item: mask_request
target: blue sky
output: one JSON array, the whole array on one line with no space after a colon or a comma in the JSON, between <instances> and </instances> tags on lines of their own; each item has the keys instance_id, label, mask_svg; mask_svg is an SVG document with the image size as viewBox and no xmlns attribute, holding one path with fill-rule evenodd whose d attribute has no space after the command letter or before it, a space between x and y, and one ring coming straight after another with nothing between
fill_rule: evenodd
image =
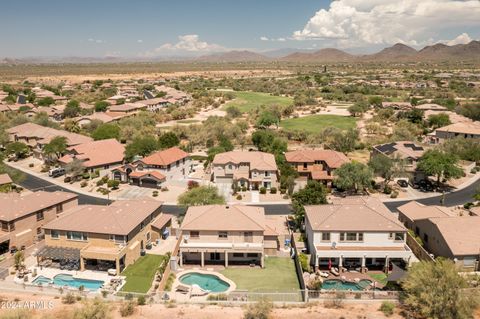
<instances>
[{"instance_id":1,"label":"blue sky","mask_svg":"<svg viewBox=\"0 0 480 319\"><path fill-rule=\"evenodd\" d=\"M336 47L354 51L370 50L401 42L414 46L420 46L440 41L452 44L467 42L480 37L480 0L457 1L449 0L405 0L409 4L399 7L396 0L340 0L334 1L314 0L179 0L171 1L83 0L79 1L67 0L16 0L2 2L0 12L0 57L57 56L119 56L196 55L235 49L263 50L281 48L309 48Z\"/></svg>"}]
</instances>

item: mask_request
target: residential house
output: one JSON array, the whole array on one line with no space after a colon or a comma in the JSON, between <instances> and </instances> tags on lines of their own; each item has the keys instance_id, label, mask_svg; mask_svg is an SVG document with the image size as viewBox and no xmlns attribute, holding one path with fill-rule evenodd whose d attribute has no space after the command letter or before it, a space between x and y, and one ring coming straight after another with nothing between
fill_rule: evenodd
<instances>
[{"instance_id":1,"label":"residential house","mask_svg":"<svg viewBox=\"0 0 480 319\"><path fill-rule=\"evenodd\" d=\"M148 156L112 170L112 178L124 182L128 182L134 185L146 187L159 188L166 180L176 180L185 179L192 170L192 163L189 154L185 152L177 147L173 147L168 149L156 152Z\"/></svg>"},{"instance_id":2,"label":"residential house","mask_svg":"<svg viewBox=\"0 0 480 319\"><path fill-rule=\"evenodd\" d=\"M152 112L156 112L162 108L163 108L172 103L167 99L160 97L159 98L155 98L143 100L140 102L143 103L145 106L146 104L147 110L148 110Z\"/></svg>"},{"instance_id":3,"label":"residential house","mask_svg":"<svg viewBox=\"0 0 480 319\"><path fill-rule=\"evenodd\" d=\"M258 190L261 186L269 189L273 187L278 187L278 170L274 155L268 153L255 151L251 152L245 151L232 151L218 154L212 160L212 180L216 183L232 183L239 187L245 187Z\"/></svg>"},{"instance_id":4,"label":"residential house","mask_svg":"<svg viewBox=\"0 0 480 319\"><path fill-rule=\"evenodd\" d=\"M87 269L102 270L115 269L118 275L126 267L136 261L152 240L152 225L161 214L161 202L149 199L138 199L134 200L116 201L107 206L95 205L82 205L68 210L60 217L44 226L45 232L45 247L37 255L40 259L50 256L50 251L57 249L64 249L69 252L74 251L79 260L80 271Z\"/></svg>"},{"instance_id":5,"label":"residential house","mask_svg":"<svg viewBox=\"0 0 480 319\"><path fill-rule=\"evenodd\" d=\"M443 142L444 140L453 138L457 137L470 138L480 138L480 122L472 122L470 123L458 123L452 124L436 129L434 133L429 136L430 142L434 144Z\"/></svg>"},{"instance_id":6,"label":"residential house","mask_svg":"<svg viewBox=\"0 0 480 319\"><path fill-rule=\"evenodd\" d=\"M265 246L272 236L266 226L266 221L263 207L236 205L209 205L207 206L193 206L188 208L181 226L182 240L180 244L179 257L180 266L186 263L200 264L201 268L208 264L221 264L227 267L232 264L248 264L264 266ZM277 241L274 234L273 241Z\"/></svg>"},{"instance_id":7,"label":"residential house","mask_svg":"<svg viewBox=\"0 0 480 319\"><path fill-rule=\"evenodd\" d=\"M414 109L416 109L424 111L430 110L431 111L447 111L449 110L445 107L437 104L431 103L424 103L426 104L422 104L414 106Z\"/></svg>"},{"instance_id":8,"label":"residential house","mask_svg":"<svg viewBox=\"0 0 480 319\"><path fill-rule=\"evenodd\" d=\"M109 111L111 112L122 113L135 113L141 110L146 110L148 107L144 104L140 102L135 102L137 103L126 103L117 105L113 105L109 107Z\"/></svg>"},{"instance_id":9,"label":"residential house","mask_svg":"<svg viewBox=\"0 0 480 319\"><path fill-rule=\"evenodd\" d=\"M34 123L29 122L10 128L6 130L9 135L11 141L26 143L32 150L35 157L43 158L42 152L44 145L48 144L54 137L61 136L65 137L67 141L67 146L73 146L86 143L93 141L92 138L82 135L65 131L42 126Z\"/></svg>"},{"instance_id":10,"label":"residential house","mask_svg":"<svg viewBox=\"0 0 480 319\"><path fill-rule=\"evenodd\" d=\"M92 121L100 121L103 123L108 123L118 121L123 118L126 117L130 116L131 114L124 113L120 112L113 112L107 111L109 112L96 112L90 115L80 116L82 117L77 117L75 120L77 124L81 127L84 127L92 123Z\"/></svg>"},{"instance_id":11,"label":"residential house","mask_svg":"<svg viewBox=\"0 0 480 319\"><path fill-rule=\"evenodd\" d=\"M399 215L399 220L415 233L422 242L423 247L435 257L439 256L451 259L464 271L479 271L480 235L478 231L480 224L480 217L476 216L459 216L449 209L441 206L426 206L414 201L398 207Z\"/></svg>"},{"instance_id":12,"label":"residential house","mask_svg":"<svg viewBox=\"0 0 480 319\"><path fill-rule=\"evenodd\" d=\"M301 177L305 177L309 180L321 181L327 185L331 185L331 183L334 178L333 172L338 168L344 164L351 161L342 153L331 150L315 149L309 150L298 150L285 153L286 161L293 166L300 176Z\"/></svg>"},{"instance_id":13,"label":"residential house","mask_svg":"<svg viewBox=\"0 0 480 319\"><path fill-rule=\"evenodd\" d=\"M382 108L388 108L396 110L408 110L412 108L412 106L410 102L382 102Z\"/></svg>"},{"instance_id":14,"label":"residential house","mask_svg":"<svg viewBox=\"0 0 480 319\"><path fill-rule=\"evenodd\" d=\"M396 158L404 160L406 165L406 171L410 173L414 173L416 179L420 178L424 178L423 174L417 171L417 163L427 149L423 146L411 141L398 141L396 142L387 143L373 146L371 156L383 155L393 159Z\"/></svg>"},{"instance_id":15,"label":"residential house","mask_svg":"<svg viewBox=\"0 0 480 319\"><path fill-rule=\"evenodd\" d=\"M21 196L17 193L0 194L0 222L1 226L0 235L0 255L14 247L18 248L30 246L36 242L42 240L44 234L42 228L47 223L57 218L63 211L77 206L78 203L76 194L67 192L51 192L40 191Z\"/></svg>"},{"instance_id":16,"label":"residential house","mask_svg":"<svg viewBox=\"0 0 480 319\"><path fill-rule=\"evenodd\" d=\"M66 165L77 159L81 161L83 166L92 172L97 169L104 170L102 169L107 169L113 166L120 166L123 162L124 158L125 146L115 139L102 140L94 141L69 147L66 154L58 160L62 165Z\"/></svg>"},{"instance_id":17,"label":"residential house","mask_svg":"<svg viewBox=\"0 0 480 319\"><path fill-rule=\"evenodd\" d=\"M5 173L6 174L0 174L0 192L6 192L10 191L12 186L13 182L9 175Z\"/></svg>"},{"instance_id":18,"label":"residential house","mask_svg":"<svg viewBox=\"0 0 480 319\"><path fill-rule=\"evenodd\" d=\"M406 229L379 199L370 197L348 197L346 198L334 199L332 204L305 206L305 223L306 235L312 263L316 268L338 267L340 271L344 269L357 269L361 271L376 269L388 270L390 262L409 263L413 253L406 244Z\"/></svg>"}]
</instances>

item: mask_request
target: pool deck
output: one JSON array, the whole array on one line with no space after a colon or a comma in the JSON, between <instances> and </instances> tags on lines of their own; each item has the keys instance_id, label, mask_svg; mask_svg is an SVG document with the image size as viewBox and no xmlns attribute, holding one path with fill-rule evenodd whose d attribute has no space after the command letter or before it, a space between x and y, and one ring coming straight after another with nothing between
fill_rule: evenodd
<instances>
[{"instance_id":1,"label":"pool deck","mask_svg":"<svg viewBox=\"0 0 480 319\"><path fill-rule=\"evenodd\" d=\"M332 275L334 274L329 273L329 276L326 278L322 278L325 280L329 280L333 279L351 282L356 282L362 280L369 280L373 282L376 282L375 286L377 287L375 288L382 288L385 286L374 279L374 278L370 277L368 273L364 273L348 271L342 273L341 272L339 276ZM371 271L370 273L372 274L377 273L383 273L380 271Z\"/></svg>"},{"instance_id":2,"label":"pool deck","mask_svg":"<svg viewBox=\"0 0 480 319\"><path fill-rule=\"evenodd\" d=\"M36 267L29 267L28 269L32 271L27 275L29 279L25 282L23 278L14 277L14 281L18 284L36 285L32 282L40 276L42 276L51 279L57 275L62 274L66 274L71 275L75 278L89 280L93 280L102 281L108 285L112 279L122 279L123 284L116 288L117 292L125 282L125 276L111 276L106 272L88 270L82 271L75 271L63 270L55 268L43 267L44 268ZM73 291L78 291L78 288L72 287L61 287ZM93 293L99 293L105 289L101 288L96 291L89 291L86 289L84 290ZM37 276L33 276L33 273L36 271Z\"/></svg>"}]
</instances>

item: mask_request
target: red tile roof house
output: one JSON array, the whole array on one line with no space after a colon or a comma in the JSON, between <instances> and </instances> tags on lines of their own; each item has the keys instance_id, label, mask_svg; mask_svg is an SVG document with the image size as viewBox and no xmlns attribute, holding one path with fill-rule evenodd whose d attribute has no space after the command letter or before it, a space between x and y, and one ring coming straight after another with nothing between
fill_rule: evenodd
<instances>
[{"instance_id":1,"label":"red tile roof house","mask_svg":"<svg viewBox=\"0 0 480 319\"><path fill-rule=\"evenodd\" d=\"M114 139L105 139L107 140L102 140L90 142L74 146L68 148L68 153L66 154L58 160L61 165L66 165L76 159L81 160L84 167L92 172L96 169L108 169L113 166L119 166L123 164L124 158L125 146L116 140Z\"/></svg>"},{"instance_id":2,"label":"red tile roof house","mask_svg":"<svg viewBox=\"0 0 480 319\"><path fill-rule=\"evenodd\" d=\"M268 153L255 151L251 152L245 151L232 151L218 154L212 160L212 180L216 183L234 183L240 187L246 187L252 189L258 189L262 187L269 189L272 187L278 187L278 170L274 155Z\"/></svg>"},{"instance_id":3,"label":"red tile roof house","mask_svg":"<svg viewBox=\"0 0 480 319\"><path fill-rule=\"evenodd\" d=\"M11 141L15 141L22 142L30 146L35 157L43 159L42 149L44 145L49 143L54 137L61 136L66 137L68 146L73 146L86 143L93 141L93 139L86 136L65 131L42 126L32 123L25 123L6 130L9 135Z\"/></svg>"},{"instance_id":4,"label":"red tile roof house","mask_svg":"<svg viewBox=\"0 0 480 319\"><path fill-rule=\"evenodd\" d=\"M144 187L159 188L165 181L174 179L179 180L187 178L192 168L191 160L189 154L185 152L177 147L173 147L168 149L156 152L146 157L112 170L112 178L124 182L128 182L131 184Z\"/></svg>"},{"instance_id":5,"label":"red tile roof house","mask_svg":"<svg viewBox=\"0 0 480 319\"><path fill-rule=\"evenodd\" d=\"M1 226L0 233L0 254L7 252L10 248L15 247L19 248L23 246L27 247L43 239L43 234L42 227L49 222L56 219L64 210L78 206L77 195L73 193L63 192L48 192L40 191L21 196L16 193L0 194L0 222Z\"/></svg>"},{"instance_id":6,"label":"red tile roof house","mask_svg":"<svg viewBox=\"0 0 480 319\"><path fill-rule=\"evenodd\" d=\"M285 155L287 162L292 165L299 174L300 178L297 183L303 178L304 179L320 181L331 187L331 183L334 177L333 174L334 170L351 161L342 153L331 150L315 149L311 150L299 150L288 152Z\"/></svg>"}]
</instances>

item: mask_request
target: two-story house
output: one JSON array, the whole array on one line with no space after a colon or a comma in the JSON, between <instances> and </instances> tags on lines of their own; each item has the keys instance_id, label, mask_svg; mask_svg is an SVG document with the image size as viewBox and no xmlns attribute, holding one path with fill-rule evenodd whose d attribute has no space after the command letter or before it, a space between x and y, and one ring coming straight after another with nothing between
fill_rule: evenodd
<instances>
[{"instance_id":1,"label":"two-story house","mask_svg":"<svg viewBox=\"0 0 480 319\"><path fill-rule=\"evenodd\" d=\"M77 206L77 194L66 192L49 192L39 191L22 196L16 193L0 194L0 222L1 226L0 233L0 255L6 252L11 248L15 247L19 249L23 246L27 247L41 240L44 234L42 228L47 223L55 219L64 211Z\"/></svg>"},{"instance_id":2,"label":"two-story house","mask_svg":"<svg viewBox=\"0 0 480 319\"><path fill-rule=\"evenodd\" d=\"M305 206L305 225L307 240L312 262L316 269L331 267L337 267L341 270L351 268L363 271L377 269L388 271L390 263L403 261L409 263L413 253L406 244L406 234L407 230L379 199L368 197L346 197L348 198L334 199L333 204Z\"/></svg>"},{"instance_id":3,"label":"two-story house","mask_svg":"<svg viewBox=\"0 0 480 319\"><path fill-rule=\"evenodd\" d=\"M177 147L173 147L168 149L156 152L148 156L112 170L112 175L113 179L139 186L156 188L161 187L162 183L168 180L181 180L187 178L192 169L192 162L188 153Z\"/></svg>"},{"instance_id":4,"label":"two-story house","mask_svg":"<svg viewBox=\"0 0 480 319\"><path fill-rule=\"evenodd\" d=\"M285 153L286 161L295 168L301 178L305 177L309 180L321 181L327 185L330 185L334 177L333 173L335 169L351 161L342 153L331 150L315 149L309 150L298 150Z\"/></svg>"},{"instance_id":5,"label":"two-story house","mask_svg":"<svg viewBox=\"0 0 480 319\"><path fill-rule=\"evenodd\" d=\"M274 155L268 153L255 151L251 152L245 151L232 151L218 154L212 160L212 180L216 183L231 183L239 187L245 187L257 190L261 187L269 189L272 187L278 187L278 170Z\"/></svg>"},{"instance_id":6,"label":"two-story house","mask_svg":"<svg viewBox=\"0 0 480 319\"><path fill-rule=\"evenodd\" d=\"M102 270L115 269L118 275L124 268L133 263L139 258L146 245L151 242L153 237L159 237L153 235L152 225L161 214L161 202L148 199L136 199L138 200L117 201L108 206L92 205L82 205L68 210L59 218L45 225L45 247L36 254L40 258L52 258L53 252L65 250L70 255L77 255L81 272L86 269Z\"/></svg>"},{"instance_id":7,"label":"two-story house","mask_svg":"<svg viewBox=\"0 0 480 319\"><path fill-rule=\"evenodd\" d=\"M457 137L469 138L476 139L480 138L480 123L476 122L465 122L467 123L459 122L461 123L456 123L448 125L444 127L439 128L434 131L434 133L429 135L429 139L430 143L434 144L441 143L447 139L451 139Z\"/></svg>"},{"instance_id":8,"label":"two-story house","mask_svg":"<svg viewBox=\"0 0 480 319\"><path fill-rule=\"evenodd\" d=\"M230 206L222 205L210 205L206 206L195 206L189 207L181 226L182 236L182 241L180 245L180 267L185 263L199 264L203 267L207 264L224 264L226 268L231 264L256 264L264 267L264 255L265 235L271 236L269 232L265 233L266 223L264 208L251 206L237 205Z\"/></svg>"}]
</instances>

